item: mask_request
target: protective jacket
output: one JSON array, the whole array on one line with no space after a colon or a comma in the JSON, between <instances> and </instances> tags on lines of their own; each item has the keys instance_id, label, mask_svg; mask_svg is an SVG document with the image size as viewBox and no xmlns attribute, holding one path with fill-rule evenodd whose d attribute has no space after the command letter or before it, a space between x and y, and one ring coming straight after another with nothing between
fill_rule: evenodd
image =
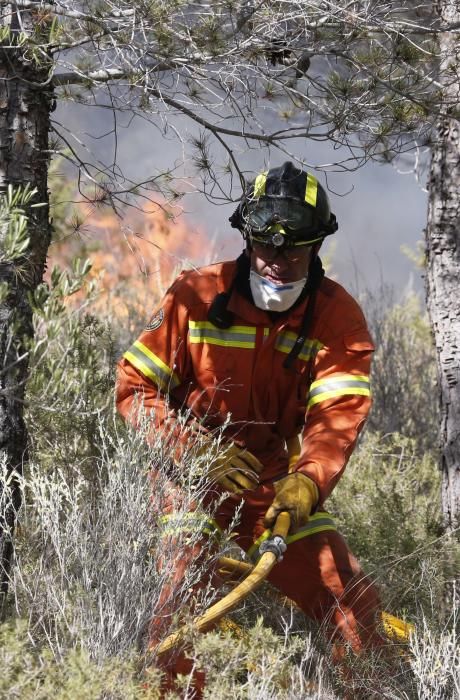
<instances>
[{"instance_id":1,"label":"protective jacket","mask_svg":"<svg viewBox=\"0 0 460 700\"><path fill-rule=\"evenodd\" d=\"M232 290L227 309L233 316L231 326L222 330L208 320L209 309L217 294L229 290L236 273L236 261L213 264L195 271L183 272L170 288L145 329L119 362L117 404L121 414L133 423L137 422L136 407L140 398L146 410L155 409L155 429L170 430L171 410L188 408L207 428L215 428L228 422L225 433L252 452L264 465L260 484L268 483L285 475L288 469L287 439L302 433L302 452L294 469L307 475L319 486L320 502L325 500L340 476L353 449L370 407L369 369L373 345L360 306L340 285L324 277L317 293L315 308L307 339L291 368L282 366L297 337L308 299L276 318L255 306L236 288Z\"/></svg>"}]
</instances>

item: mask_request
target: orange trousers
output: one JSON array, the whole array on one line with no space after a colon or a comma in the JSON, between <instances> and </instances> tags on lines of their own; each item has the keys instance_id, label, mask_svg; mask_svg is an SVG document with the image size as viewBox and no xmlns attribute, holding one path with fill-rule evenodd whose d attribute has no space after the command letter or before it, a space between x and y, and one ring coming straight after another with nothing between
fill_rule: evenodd
<instances>
[{"instance_id":1,"label":"orange trousers","mask_svg":"<svg viewBox=\"0 0 460 700\"><path fill-rule=\"evenodd\" d=\"M268 579L282 594L293 600L308 617L318 622L327 638L339 649L349 645L354 652L359 653L367 648L381 647L385 642L376 628L380 613L380 601L375 586L364 574L340 533L332 529L321 531L311 528L306 535L289 544L282 561L274 567ZM245 492L243 497L231 496L219 505L213 517L219 526L226 531L233 518L237 506L243 501L234 540L246 553L264 532L263 518L274 497L273 485L261 485L255 491ZM150 632L150 642L153 647L164 637L164 624L169 618L169 625L174 613L175 590L181 585L186 568L203 553L199 544L186 548L182 546L175 551L172 539L167 546L169 558L174 551L175 560L171 569L171 575L161 591L159 603L163 612L161 618L152 620ZM173 687L175 674L191 672L193 664L181 653L172 653L161 661L167 675L165 690ZM204 680L203 674L194 672L195 698L201 697Z\"/></svg>"}]
</instances>

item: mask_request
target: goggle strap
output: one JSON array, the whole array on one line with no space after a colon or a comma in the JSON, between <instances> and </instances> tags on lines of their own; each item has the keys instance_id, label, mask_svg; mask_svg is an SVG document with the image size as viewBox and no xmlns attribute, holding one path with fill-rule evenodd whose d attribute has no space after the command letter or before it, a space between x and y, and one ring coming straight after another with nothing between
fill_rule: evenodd
<instances>
[{"instance_id":1,"label":"goggle strap","mask_svg":"<svg viewBox=\"0 0 460 700\"><path fill-rule=\"evenodd\" d=\"M323 240L326 235L322 235L314 239L301 241L296 241L283 246L283 247L287 247L310 246ZM259 243L271 245L271 241L270 241L269 237L260 237L249 234L249 238L253 241L255 241Z\"/></svg>"}]
</instances>

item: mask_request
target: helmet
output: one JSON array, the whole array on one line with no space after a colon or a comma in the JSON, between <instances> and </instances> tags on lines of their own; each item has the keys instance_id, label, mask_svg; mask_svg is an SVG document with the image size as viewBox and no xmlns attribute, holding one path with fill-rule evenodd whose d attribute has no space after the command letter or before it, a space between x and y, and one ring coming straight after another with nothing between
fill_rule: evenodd
<instances>
[{"instance_id":1,"label":"helmet","mask_svg":"<svg viewBox=\"0 0 460 700\"><path fill-rule=\"evenodd\" d=\"M258 175L254 181L248 184L239 206L230 218L232 227L238 228L248 242L257 241L276 246L292 246L318 243L338 229L335 215L331 213L328 198L324 189L314 176L297 168L289 161L277 168L273 168Z\"/></svg>"}]
</instances>

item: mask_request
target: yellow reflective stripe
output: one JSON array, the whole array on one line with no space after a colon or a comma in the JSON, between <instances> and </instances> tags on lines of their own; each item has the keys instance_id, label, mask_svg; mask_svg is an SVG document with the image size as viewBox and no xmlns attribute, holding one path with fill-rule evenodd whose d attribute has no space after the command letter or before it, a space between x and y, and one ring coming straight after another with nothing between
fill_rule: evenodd
<instances>
[{"instance_id":1,"label":"yellow reflective stripe","mask_svg":"<svg viewBox=\"0 0 460 700\"><path fill-rule=\"evenodd\" d=\"M191 344L204 343L226 347L231 347L246 348L250 349L255 348L256 334L256 326L249 326L235 325L225 329L220 329L210 322L201 322L189 321L189 340Z\"/></svg>"},{"instance_id":2,"label":"yellow reflective stripe","mask_svg":"<svg viewBox=\"0 0 460 700\"><path fill-rule=\"evenodd\" d=\"M265 195L266 187L266 183L268 171L266 171L259 174L256 178L254 184L254 198L258 198Z\"/></svg>"},{"instance_id":3,"label":"yellow reflective stripe","mask_svg":"<svg viewBox=\"0 0 460 700\"><path fill-rule=\"evenodd\" d=\"M305 202L309 204L315 208L317 203L317 198L318 182L316 178L308 172L307 177L307 181L305 193Z\"/></svg>"},{"instance_id":4,"label":"yellow reflective stripe","mask_svg":"<svg viewBox=\"0 0 460 700\"><path fill-rule=\"evenodd\" d=\"M203 514L193 512L191 513L177 513L161 516L158 521L162 526L162 536L168 536L172 534L177 534L182 532L199 533L205 534L211 536L218 536L222 534L222 530L214 519L210 518Z\"/></svg>"},{"instance_id":5,"label":"yellow reflective stripe","mask_svg":"<svg viewBox=\"0 0 460 700\"><path fill-rule=\"evenodd\" d=\"M347 389L325 392L313 398L308 401L307 408L332 398L335 398L347 395L359 395L371 397L370 389L363 389L357 388L355 389L349 388Z\"/></svg>"},{"instance_id":6,"label":"yellow reflective stripe","mask_svg":"<svg viewBox=\"0 0 460 700\"><path fill-rule=\"evenodd\" d=\"M310 517L308 523L294 533L290 535L285 540L287 545L291 544L308 536L327 531L338 531L333 519L327 511L319 511ZM259 550L260 544L271 536L271 530L265 530L259 538L254 543L247 552L247 556L254 562L259 558Z\"/></svg>"},{"instance_id":7,"label":"yellow reflective stripe","mask_svg":"<svg viewBox=\"0 0 460 700\"><path fill-rule=\"evenodd\" d=\"M368 375L360 375L342 374L340 375L335 375L313 382L310 387L307 407L310 407L318 403L329 399L347 395L356 395L371 396L370 385L370 381Z\"/></svg>"},{"instance_id":8,"label":"yellow reflective stripe","mask_svg":"<svg viewBox=\"0 0 460 700\"><path fill-rule=\"evenodd\" d=\"M122 355L126 359L145 376L150 379L161 388L166 390L170 388L174 388L180 384L180 380L177 374L172 370L157 356L147 347L138 340Z\"/></svg>"},{"instance_id":9,"label":"yellow reflective stripe","mask_svg":"<svg viewBox=\"0 0 460 700\"><path fill-rule=\"evenodd\" d=\"M286 541L288 545L289 544L308 536L327 531L337 531L337 527L333 524L325 523L322 525L318 525L315 527L309 527L307 532L299 531L288 537Z\"/></svg>"},{"instance_id":10,"label":"yellow reflective stripe","mask_svg":"<svg viewBox=\"0 0 460 700\"><path fill-rule=\"evenodd\" d=\"M209 330L216 331L220 330L215 325L208 321L195 321L189 320L189 329ZM250 335L256 332L256 326L237 325L233 325L224 331L228 331L242 334L246 334Z\"/></svg>"},{"instance_id":11,"label":"yellow reflective stripe","mask_svg":"<svg viewBox=\"0 0 460 700\"><path fill-rule=\"evenodd\" d=\"M310 393L318 387L323 387L330 384L333 382L349 381L347 380L362 382L369 384L370 382L369 375L358 375L341 373L341 374L328 375L327 377L317 380L312 383L310 387Z\"/></svg>"},{"instance_id":12,"label":"yellow reflective stripe","mask_svg":"<svg viewBox=\"0 0 460 700\"><path fill-rule=\"evenodd\" d=\"M297 339L297 334L290 331L286 331L279 333L275 343L275 349L281 352L288 354L292 349ZM301 360L307 361L315 357L318 351L322 349L323 345L318 339L306 339L301 351L298 356Z\"/></svg>"}]
</instances>

